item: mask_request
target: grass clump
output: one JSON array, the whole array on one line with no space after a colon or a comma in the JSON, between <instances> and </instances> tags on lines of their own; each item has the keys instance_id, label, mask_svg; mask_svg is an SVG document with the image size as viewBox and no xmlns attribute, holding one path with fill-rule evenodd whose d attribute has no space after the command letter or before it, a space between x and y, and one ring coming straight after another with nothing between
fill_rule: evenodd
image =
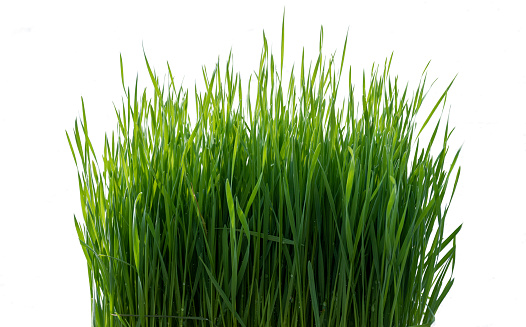
<instances>
[{"instance_id":1,"label":"grass clump","mask_svg":"<svg viewBox=\"0 0 526 327\"><path fill-rule=\"evenodd\" d=\"M196 122L193 127L189 118L188 92L175 87L169 65L170 83L162 86L146 60L154 91L153 99L126 88L122 109L116 109L118 132L105 140L101 169L89 137L84 104L82 118L68 139L77 168L84 225L74 222L87 263L92 301L92 326L429 326L454 280L446 277L455 263L455 239L460 227L449 235L444 235L445 218L449 208L444 200L449 179L454 177L453 195L461 169L452 175L459 153L455 154L451 165L445 165L451 131L446 123L439 156L433 157L430 150L438 135L439 120L427 145L420 148L414 120L424 100L425 76L412 96L389 77L390 59L381 74L373 67L369 84L364 83L362 96L358 99L352 86L341 106L335 102L346 48L339 66L323 57L320 36L320 52L313 69L306 70L302 57L299 84L291 71L290 81L282 81L284 44L282 35L280 64L268 50L265 37L258 71L250 79L248 92L243 93L240 74L234 74L230 58L223 73L218 64L210 76L203 68L206 89L196 93ZM445 98L451 83L430 111L422 131ZM257 90L251 99L250 85ZM361 101L361 115L356 102Z\"/></svg>"}]
</instances>

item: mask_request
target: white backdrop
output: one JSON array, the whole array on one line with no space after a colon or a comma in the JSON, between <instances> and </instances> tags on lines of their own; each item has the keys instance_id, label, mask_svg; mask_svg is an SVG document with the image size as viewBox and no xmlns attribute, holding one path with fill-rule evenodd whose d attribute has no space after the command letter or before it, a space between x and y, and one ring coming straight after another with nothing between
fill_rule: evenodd
<instances>
[{"instance_id":1,"label":"white backdrop","mask_svg":"<svg viewBox=\"0 0 526 327\"><path fill-rule=\"evenodd\" d=\"M353 66L353 83L358 87L363 68L368 73L373 62L381 64L394 51L392 72L413 91L429 59L429 82L438 78L422 110L429 110L445 87L459 73L447 99L451 125L457 126L452 138L452 151L464 144L459 161L463 170L448 218L449 229L464 224L457 240L457 257L454 286L437 313L435 326L525 326L522 310L526 307L526 254L526 216L524 208L526 177L526 86L525 9L520 1L398 1L394 4L381 2L343 5L329 2L289 3L266 1L256 5L230 2L176 5L156 2L149 5L127 3L91 2L87 5L50 1L3 1L0 5L0 326L90 326L90 297L86 264L74 229L73 214L81 217L76 170L64 131L71 131L75 120L82 113L80 97L84 98L91 138L96 151L103 151L104 133L116 129L113 103L118 105L123 95L118 54L123 56L126 85L132 86L138 73L140 89L150 86L143 54L143 45L149 61L161 78L167 75L166 60L170 63L175 79L193 94L194 85L202 89L201 64L212 70L219 55L223 66L231 48L234 56L234 69L240 72L245 82L258 65L264 29L273 52L279 57L282 13L285 6L285 69L300 65L303 45L307 62L316 60L320 25L324 26L324 54L335 53L338 62L348 28L349 32L346 63ZM342 81L341 95L348 88Z\"/></svg>"}]
</instances>

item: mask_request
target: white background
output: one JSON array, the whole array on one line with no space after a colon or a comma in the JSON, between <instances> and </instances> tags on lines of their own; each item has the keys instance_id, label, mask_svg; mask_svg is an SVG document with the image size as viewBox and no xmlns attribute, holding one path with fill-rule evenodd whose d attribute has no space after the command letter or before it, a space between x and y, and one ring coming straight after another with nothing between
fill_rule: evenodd
<instances>
[{"instance_id":1,"label":"white background","mask_svg":"<svg viewBox=\"0 0 526 327\"><path fill-rule=\"evenodd\" d=\"M104 134L116 128L113 104L119 105L123 92L120 78L119 53L123 55L126 85L132 87L137 73L140 87L150 86L143 54L143 45L150 62L161 78L167 75L166 60L170 63L175 79L193 94L194 82L202 90L201 65L206 65L210 72L219 55L223 65L231 48L234 55L234 69L241 72L244 82L258 66L264 28L274 54L279 56L283 8L286 7L285 67L300 66L303 45L307 62L316 60L320 25L324 27L324 54L335 53L339 63L346 33L349 28L346 63L353 66L353 84L359 85L363 68L368 73L374 61L381 64L394 51L392 73L414 90L425 66L431 60L428 81L438 78L421 110L428 111L441 92L458 72L447 102L451 124L455 127L450 152L464 144L459 161L462 168L460 182L448 218L449 231L463 222L463 228L457 239L457 257L454 286L437 313L435 326L524 326L526 259L526 216L524 208L526 177L526 122L525 9L520 1L441 1L347 4L316 2L297 3L266 2L256 5L226 2L183 5L92 2L87 5L50 1L3 1L0 5L0 326L90 326L90 297L86 264L74 229L73 214L80 215L77 174L64 131L72 131L75 119L82 114L80 97L84 98L91 138L97 152L102 152Z\"/></svg>"}]
</instances>

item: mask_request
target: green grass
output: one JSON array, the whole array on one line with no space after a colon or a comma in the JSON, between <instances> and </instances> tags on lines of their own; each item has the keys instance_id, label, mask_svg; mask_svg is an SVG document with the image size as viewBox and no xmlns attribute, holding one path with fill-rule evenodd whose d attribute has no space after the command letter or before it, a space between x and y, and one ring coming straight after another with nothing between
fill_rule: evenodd
<instances>
[{"instance_id":1,"label":"green grass","mask_svg":"<svg viewBox=\"0 0 526 327\"><path fill-rule=\"evenodd\" d=\"M426 70L412 95L389 76L390 58L380 74L374 64L368 84L364 72L362 94L357 98L351 86L343 103L336 103L347 39L340 64L323 56L320 36L320 53L313 67L307 68L302 57L299 79L283 80L284 32L279 61L269 52L265 37L258 70L248 81L248 91L243 90L241 76L234 73L230 57L223 72L218 64L210 75L202 68L206 89L195 92L196 104L188 103L188 91L176 87L168 65L169 83L162 86L146 60L154 91L154 98L147 98L146 93L126 88L122 108L114 108L118 119L118 132L106 137L101 163L90 141L84 104L80 127L76 120L72 136L66 133L77 168L84 225L75 218L75 225L87 263L92 303L92 326L429 326L435 319L435 313L454 282L450 275L455 262L455 238L461 227L444 236L445 219L461 168L454 172L459 150L452 159L447 155L451 130L446 122L444 134L439 133L440 118L429 141L420 147L418 136L444 101L451 84L425 114L429 116L421 128L416 129L416 117L425 97ZM434 158L430 152L433 142L442 148ZM190 124L189 111L196 110L197 123ZM454 179L454 189L446 187Z\"/></svg>"}]
</instances>

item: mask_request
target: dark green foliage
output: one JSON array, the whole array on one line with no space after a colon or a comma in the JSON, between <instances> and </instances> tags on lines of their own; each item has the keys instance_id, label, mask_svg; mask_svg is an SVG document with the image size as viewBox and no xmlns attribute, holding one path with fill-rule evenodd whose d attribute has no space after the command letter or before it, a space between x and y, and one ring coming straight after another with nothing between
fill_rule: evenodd
<instances>
[{"instance_id":1,"label":"dark green foliage","mask_svg":"<svg viewBox=\"0 0 526 327\"><path fill-rule=\"evenodd\" d=\"M117 135L105 139L102 171L88 137L86 113L74 130L74 141L69 143L79 171L79 184L84 225L74 221L88 266L94 326L429 326L454 280L445 276L454 267L456 231L444 237L444 224L449 205L445 206L446 187L453 177L455 190L460 170L452 175L459 151L448 167L445 162L451 130L446 126L443 137L437 126L428 145L419 149L414 120L424 98L425 77L412 96L389 77L390 59L380 75L374 67L368 87L364 81L363 95L357 99L352 88L341 107L335 100L344 62L338 68L333 60L325 61L321 52L312 70L306 71L302 57L300 83L292 76L286 84L282 81L283 41L280 68L268 51L265 39L259 69L249 83L256 88L256 98L250 98L250 90L243 94L240 75L234 75L230 58L223 73L217 65L210 77L203 68L206 90L196 94L197 124L190 126L188 93L175 87L171 72L169 85L161 86L146 61L156 95L152 99L128 89L122 109L116 111L119 122ZM433 159L430 149L433 142L442 142L440 153ZM444 99L449 86L431 111L430 118ZM356 101L360 100L362 114L358 115Z\"/></svg>"}]
</instances>

